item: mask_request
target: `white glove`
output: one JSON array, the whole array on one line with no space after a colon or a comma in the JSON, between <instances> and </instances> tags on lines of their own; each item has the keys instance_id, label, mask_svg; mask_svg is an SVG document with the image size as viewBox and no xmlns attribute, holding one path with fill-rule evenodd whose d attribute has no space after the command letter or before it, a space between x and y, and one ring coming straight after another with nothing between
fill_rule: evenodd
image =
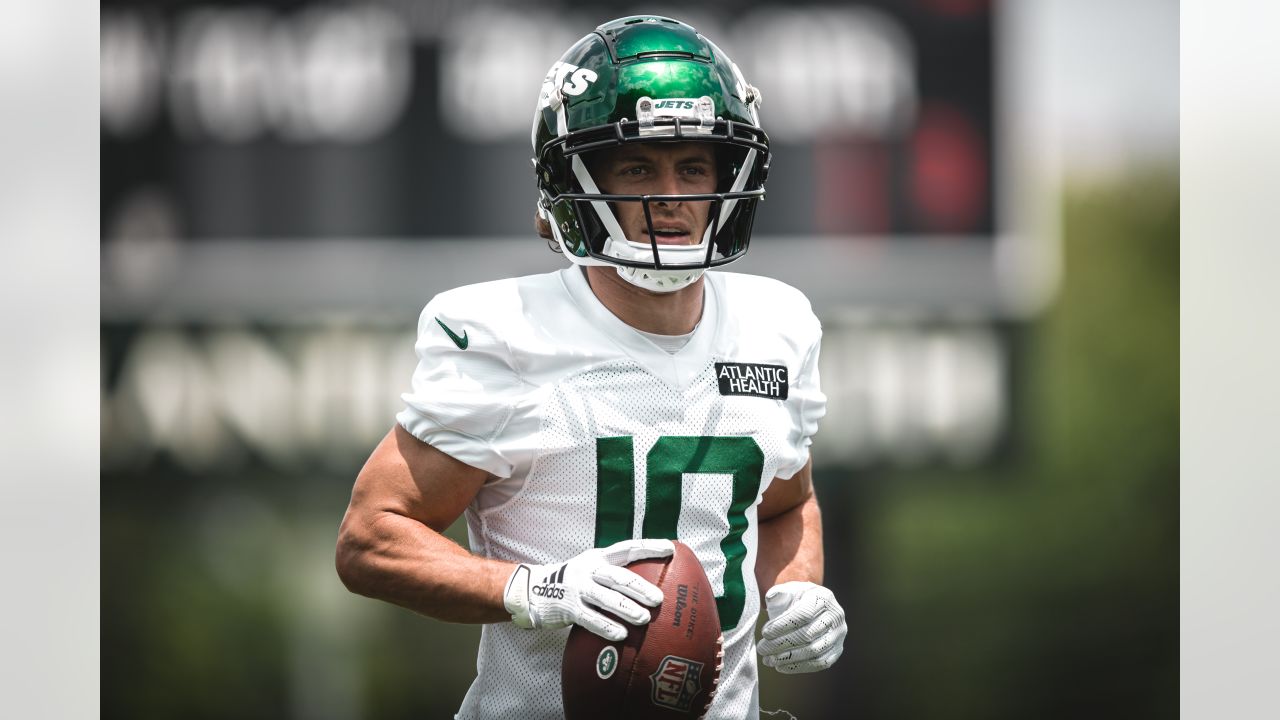
<instances>
[{"instance_id":1,"label":"white glove","mask_svg":"<svg viewBox=\"0 0 1280 720\"><path fill-rule=\"evenodd\" d=\"M575 624L611 641L620 641L627 636L627 628L590 607L604 609L634 625L648 624L652 614L635 601L654 607L662 603L663 593L658 587L622 566L638 560L671 556L675 547L669 539L622 540L608 547L589 550L565 562L546 565L519 565L509 578L504 593L504 604L516 626L524 628L560 628Z\"/></svg>"},{"instance_id":2,"label":"white glove","mask_svg":"<svg viewBox=\"0 0 1280 720\"><path fill-rule=\"evenodd\" d=\"M769 619L763 627L758 650L765 665L785 674L807 673L829 668L841 656L847 629L844 612L829 589L810 582L793 581L777 585L770 589L765 597Z\"/></svg>"}]
</instances>

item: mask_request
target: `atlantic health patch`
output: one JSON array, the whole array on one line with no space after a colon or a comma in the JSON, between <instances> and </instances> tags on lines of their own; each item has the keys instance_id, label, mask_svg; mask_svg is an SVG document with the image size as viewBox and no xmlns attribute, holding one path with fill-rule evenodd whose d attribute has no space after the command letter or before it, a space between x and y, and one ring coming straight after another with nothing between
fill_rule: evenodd
<instances>
[{"instance_id":1,"label":"atlantic health patch","mask_svg":"<svg viewBox=\"0 0 1280 720\"><path fill-rule=\"evenodd\" d=\"M721 395L751 396L783 400L788 398L788 371L785 366L753 363L715 363L715 369Z\"/></svg>"}]
</instances>

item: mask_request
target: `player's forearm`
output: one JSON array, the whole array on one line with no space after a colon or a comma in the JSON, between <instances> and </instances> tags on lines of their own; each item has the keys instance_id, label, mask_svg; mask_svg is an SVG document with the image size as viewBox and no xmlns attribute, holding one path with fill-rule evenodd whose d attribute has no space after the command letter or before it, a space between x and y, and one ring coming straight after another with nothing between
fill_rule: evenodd
<instances>
[{"instance_id":1,"label":"player's forearm","mask_svg":"<svg viewBox=\"0 0 1280 720\"><path fill-rule=\"evenodd\" d=\"M450 622L471 623L489 623L511 620L503 605L502 596L506 581L515 565L476 556L417 520L391 512L381 511L364 518L348 516L343 523L338 543L337 568L342 581L352 592L393 603L427 616Z\"/></svg>"},{"instance_id":2,"label":"player's forearm","mask_svg":"<svg viewBox=\"0 0 1280 720\"><path fill-rule=\"evenodd\" d=\"M807 581L819 584L823 582L823 555L821 514L815 494L810 495L806 501L787 511L760 523L759 528L756 573L759 589L762 594L775 585L794 580Z\"/></svg>"}]
</instances>

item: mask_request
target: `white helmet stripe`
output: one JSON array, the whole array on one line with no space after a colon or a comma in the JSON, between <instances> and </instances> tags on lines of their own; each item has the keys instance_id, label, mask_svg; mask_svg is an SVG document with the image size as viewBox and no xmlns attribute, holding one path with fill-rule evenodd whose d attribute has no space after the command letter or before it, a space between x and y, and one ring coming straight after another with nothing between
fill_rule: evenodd
<instances>
[{"instance_id":1,"label":"white helmet stripe","mask_svg":"<svg viewBox=\"0 0 1280 720\"><path fill-rule=\"evenodd\" d=\"M751 173L757 153L755 148L749 149L738 176L732 186L730 192L740 192L744 187L748 177ZM732 213L737 201L736 199L731 199L726 201L719 218L717 222L716 232L718 233Z\"/></svg>"},{"instance_id":2,"label":"white helmet stripe","mask_svg":"<svg viewBox=\"0 0 1280 720\"><path fill-rule=\"evenodd\" d=\"M605 255L609 254L609 243L626 243L626 236L606 201L591 201L592 207L599 217L609 234L609 240L603 249ZM586 193L593 194L602 194L591 177L589 172L578 155L573 155L571 159L571 166L575 176Z\"/></svg>"}]
</instances>

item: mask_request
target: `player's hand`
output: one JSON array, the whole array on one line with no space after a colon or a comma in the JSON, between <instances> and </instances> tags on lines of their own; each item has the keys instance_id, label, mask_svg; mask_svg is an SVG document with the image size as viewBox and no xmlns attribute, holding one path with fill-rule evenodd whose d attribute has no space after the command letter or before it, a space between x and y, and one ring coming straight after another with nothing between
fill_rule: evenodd
<instances>
[{"instance_id":1,"label":"player's hand","mask_svg":"<svg viewBox=\"0 0 1280 720\"><path fill-rule=\"evenodd\" d=\"M516 626L526 628L560 628L575 624L611 641L620 641L628 635L625 626L600 613L596 608L606 610L634 625L648 624L652 614L641 605L658 606L664 595L659 588L623 566L638 560L671 556L675 547L669 539L624 540L608 547L589 550L565 562L545 565L519 565L509 578L504 593L504 604Z\"/></svg>"},{"instance_id":2,"label":"player's hand","mask_svg":"<svg viewBox=\"0 0 1280 720\"><path fill-rule=\"evenodd\" d=\"M827 669L841 656L847 629L844 611L828 588L809 582L791 581L770 588L765 597L769 619L763 627L758 650L765 665L785 674L798 674Z\"/></svg>"}]
</instances>

